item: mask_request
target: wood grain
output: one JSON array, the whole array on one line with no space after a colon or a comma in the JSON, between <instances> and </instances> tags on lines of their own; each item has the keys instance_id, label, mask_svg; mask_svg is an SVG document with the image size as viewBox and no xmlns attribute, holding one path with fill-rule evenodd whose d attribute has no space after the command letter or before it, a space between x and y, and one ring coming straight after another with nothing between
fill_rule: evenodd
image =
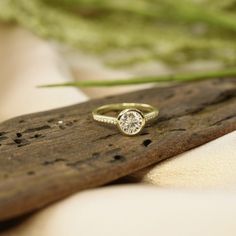
<instances>
[{"instance_id":1,"label":"wood grain","mask_svg":"<svg viewBox=\"0 0 236 236\"><path fill-rule=\"evenodd\" d=\"M236 79L217 79L215 80L198 82L163 88L154 88L112 97L109 97L55 110L18 117L0 124L0 220L5 220L36 210L75 192L85 189L103 185L145 167L171 157L223 135L236 129ZM143 102L160 108L160 114L158 120L144 129L141 135L133 137L122 136L116 128L101 125L92 120L91 111L98 106L116 102ZM57 122L63 120L63 125Z\"/></svg>"}]
</instances>

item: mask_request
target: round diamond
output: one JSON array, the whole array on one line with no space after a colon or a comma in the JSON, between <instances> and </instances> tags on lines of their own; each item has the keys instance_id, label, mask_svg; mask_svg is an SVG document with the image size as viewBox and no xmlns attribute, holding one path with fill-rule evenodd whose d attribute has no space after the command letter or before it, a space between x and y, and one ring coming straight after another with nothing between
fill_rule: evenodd
<instances>
[{"instance_id":1,"label":"round diamond","mask_svg":"<svg viewBox=\"0 0 236 236\"><path fill-rule=\"evenodd\" d=\"M118 119L119 122L118 123L120 128L122 132L128 135L134 135L140 132L144 125L145 121L143 115L140 111L136 110L125 110L120 113Z\"/></svg>"}]
</instances>

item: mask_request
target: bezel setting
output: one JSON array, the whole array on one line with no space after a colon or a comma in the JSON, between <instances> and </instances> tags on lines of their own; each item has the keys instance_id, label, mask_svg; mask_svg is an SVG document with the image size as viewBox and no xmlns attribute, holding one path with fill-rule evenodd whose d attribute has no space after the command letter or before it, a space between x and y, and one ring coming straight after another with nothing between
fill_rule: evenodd
<instances>
[{"instance_id":1,"label":"bezel setting","mask_svg":"<svg viewBox=\"0 0 236 236\"><path fill-rule=\"evenodd\" d=\"M144 126L146 121L144 115L140 110L136 109L126 109L122 111L121 111L118 116L117 119L118 120L117 125L120 131L124 134L130 136L136 135L136 134L140 133Z\"/></svg>"}]
</instances>

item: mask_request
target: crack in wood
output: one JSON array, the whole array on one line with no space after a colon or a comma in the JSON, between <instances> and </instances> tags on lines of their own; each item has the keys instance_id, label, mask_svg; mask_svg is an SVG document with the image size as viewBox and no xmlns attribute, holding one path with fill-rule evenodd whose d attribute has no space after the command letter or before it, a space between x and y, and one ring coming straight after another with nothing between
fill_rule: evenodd
<instances>
[{"instance_id":1,"label":"crack in wood","mask_svg":"<svg viewBox=\"0 0 236 236\"><path fill-rule=\"evenodd\" d=\"M236 113L235 115L231 115L223 118L223 119L217 121L209 125L212 126L218 125L222 124L223 121L226 121L231 119L236 118Z\"/></svg>"},{"instance_id":2,"label":"crack in wood","mask_svg":"<svg viewBox=\"0 0 236 236\"><path fill-rule=\"evenodd\" d=\"M117 133L108 134L104 136L99 137L93 140L95 142L100 140L104 140L110 138L111 137L115 137L113 136L119 135L118 131ZM116 126L112 127L110 127L116 129ZM98 125L100 125L99 123Z\"/></svg>"},{"instance_id":3,"label":"crack in wood","mask_svg":"<svg viewBox=\"0 0 236 236\"><path fill-rule=\"evenodd\" d=\"M168 132L177 132L175 131L179 132L180 130L180 132L185 131L187 130L184 128L177 128L175 129L168 130Z\"/></svg>"},{"instance_id":4,"label":"crack in wood","mask_svg":"<svg viewBox=\"0 0 236 236\"><path fill-rule=\"evenodd\" d=\"M206 108L209 109L209 107L215 105L229 101L232 99L234 99L236 96L236 89L230 89L232 90L225 91L219 94L216 100L211 101L198 104L198 107L190 107L187 109L183 111L178 114L169 116L163 116L159 117L158 122L169 121L169 120L178 118L183 116L190 115L194 115L204 111Z\"/></svg>"},{"instance_id":5,"label":"crack in wood","mask_svg":"<svg viewBox=\"0 0 236 236\"><path fill-rule=\"evenodd\" d=\"M42 163L42 165L47 166L48 165L52 165L58 162L66 162L66 160L62 158L57 158L53 160L47 160Z\"/></svg>"},{"instance_id":6,"label":"crack in wood","mask_svg":"<svg viewBox=\"0 0 236 236\"><path fill-rule=\"evenodd\" d=\"M225 102L229 100L231 100L231 99L236 97L236 89L231 89L224 91L218 95L218 97L214 100L209 103L205 103L205 106L208 106L217 104Z\"/></svg>"},{"instance_id":7,"label":"crack in wood","mask_svg":"<svg viewBox=\"0 0 236 236\"><path fill-rule=\"evenodd\" d=\"M27 129L22 133L30 133L43 130L49 129L52 128L48 125L43 125L43 126L32 128Z\"/></svg>"},{"instance_id":8,"label":"crack in wood","mask_svg":"<svg viewBox=\"0 0 236 236\"><path fill-rule=\"evenodd\" d=\"M6 132L0 132L0 137L8 133Z\"/></svg>"},{"instance_id":9,"label":"crack in wood","mask_svg":"<svg viewBox=\"0 0 236 236\"><path fill-rule=\"evenodd\" d=\"M2 141L7 139L9 138L5 136L1 136L3 137L0 137L0 141Z\"/></svg>"}]
</instances>

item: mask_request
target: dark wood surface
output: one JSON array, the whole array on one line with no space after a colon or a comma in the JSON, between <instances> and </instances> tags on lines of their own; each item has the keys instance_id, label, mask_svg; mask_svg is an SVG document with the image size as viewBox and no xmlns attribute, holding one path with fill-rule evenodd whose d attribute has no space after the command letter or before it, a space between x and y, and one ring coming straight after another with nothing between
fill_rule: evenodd
<instances>
[{"instance_id":1,"label":"dark wood surface","mask_svg":"<svg viewBox=\"0 0 236 236\"><path fill-rule=\"evenodd\" d=\"M165 88L154 88L117 96L109 97L55 110L18 117L0 124L0 221L6 220L38 209L80 190L100 186L127 175L150 165L171 157L221 136L236 129L236 79L218 79L217 80L205 81L173 86ZM141 135L133 137L122 136L116 128L100 125L92 120L91 111L98 106L116 102L138 102L147 103L160 108L160 114L157 121L145 128ZM60 119L64 124L59 124Z\"/></svg>"}]
</instances>

